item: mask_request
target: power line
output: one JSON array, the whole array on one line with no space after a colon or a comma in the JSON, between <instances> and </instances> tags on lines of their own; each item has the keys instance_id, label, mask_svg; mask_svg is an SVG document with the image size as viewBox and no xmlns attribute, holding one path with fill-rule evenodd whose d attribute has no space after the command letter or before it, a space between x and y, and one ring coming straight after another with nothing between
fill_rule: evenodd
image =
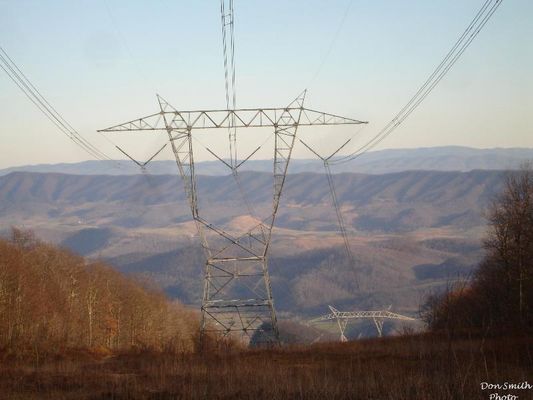
<instances>
[{"instance_id":1,"label":"power line","mask_svg":"<svg viewBox=\"0 0 533 400\"><path fill-rule=\"evenodd\" d=\"M109 159L105 154L100 151L75 131L72 127L50 104L41 94L23 73L8 55L3 48L0 47L1 54L0 55L0 61L8 68L1 67L5 72L32 102L46 116L65 134L77 144L94 157L98 159Z\"/></svg>"},{"instance_id":2,"label":"power line","mask_svg":"<svg viewBox=\"0 0 533 400\"><path fill-rule=\"evenodd\" d=\"M324 165L328 182L330 189L332 200L336 213L338 221L339 227L346 251L348 255L351 266L355 268L355 258L351 249L344 219L340 206L337 195L332 173L330 167L328 160L324 160ZM357 275L355 275L355 283L357 288L359 288L359 280Z\"/></svg>"},{"instance_id":3,"label":"power line","mask_svg":"<svg viewBox=\"0 0 533 400\"><path fill-rule=\"evenodd\" d=\"M235 20L234 9L234 0L228 0L228 10L226 10L226 0L220 0L222 39L224 63L226 109L236 110L236 78L235 55L235 48L234 25ZM237 131L235 118L235 114L231 114L229 119L228 130L230 161L229 165L227 164L217 156L211 150L206 149L225 164L229 166L242 199L247 209L250 216L255 217L256 213L254 208L245 192L238 174L238 168L252 156L261 146L240 163L239 161L237 147ZM228 54L227 31L229 26L229 56Z\"/></svg>"},{"instance_id":4,"label":"power line","mask_svg":"<svg viewBox=\"0 0 533 400\"><path fill-rule=\"evenodd\" d=\"M110 22L112 25L116 35L126 52L133 66L141 81L146 82L154 88L155 86L154 81L139 64L131 49L125 36L120 28L119 23L108 0L103 1ZM165 146L162 147L145 161L140 161L133 158L119 146L108 138L107 136L100 133L104 138L118 150L125 155L137 165L138 165L144 177L150 174L150 172L147 168L147 165L162 151Z\"/></svg>"},{"instance_id":5,"label":"power line","mask_svg":"<svg viewBox=\"0 0 533 400\"><path fill-rule=\"evenodd\" d=\"M110 22L115 32L115 35L119 40L136 72L141 80L141 81L155 89L157 85L154 84L153 76L148 74L145 69L140 66L136 56L129 45L126 37L120 27L119 20L116 16L109 1L105 0L103 2ZM154 92L158 93L158 90L154 90Z\"/></svg>"},{"instance_id":6,"label":"power line","mask_svg":"<svg viewBox=\"0 0 533 400\"><path fill-rule=\"evenodd\" d=\"M9 56L5 50L0 45L0 66L8 76L26 96L59 130L73 141L77 145L93 157L100 160L111 160L108 156L87 140L75 129L72 126L46 99L25 75L17 65Z\"/></svg>"},{"instance_id":7,"label":"power line","mask_svg":"<svg viewBox=\"0 0 533 400\"><path fill-rule=\"evenodd\" d=\"M456 42L448 53L438 66L410 100L380 132L366 144L351 154L337 159L332 158L351 141L353 137L348 140L337 150L328 157L323 157L300 139L301 143L319 158L322 160L325 169L326 175L332 198L332 202L336 213L339 227L346 251L352 265L356 264L354 258L349 242L346 226L340 205L338 199L331 169L331 164L338 164L347 162L356 158L376 145L390 135L395 128L408 117L429 94L455 63L485 25L501 3L501 0L497 0L493 5L491 0L486 0L485 2L467 28ZM359 287L359 282L355 282Z\"/></svg>"},{"instance_id":8,"label":"power line","mask_svg":"<svg viewBox=\"0 0 533 400\"><path fill-rule=\"evenodd\" d=\"M353 152L347 155L331 161L332 164L338 164L352 161L376 146L393 132L422 102L431 92L444 77L457 61L490 19L494 13L501 4L503 0L486 0L466 29L453 46L441 62L415 94L385 127L384 127L372 138Z\"/></svg>"},{"instance_id":9,"label":"power line","mask_svg":"<svg viewBox=\"0 0 533 400\"><path fill-rule=\"evenodd\" d=\"M225 86L226 104L226 109L236 109L236 79L235 56L234 23L235 19L234 14L234 0L221 0L220 4L222 39L224 63ZM233 168L237 165L238 154L237 153L237 146L235 122L235 116L231 115L229 122L228 131L230 155L230 163ZM229 55L228 52L228 33L229 35ZM226 1L228 1L228 6L226 9Z\"/></svg>"},{"instance_id":10,"label":"power line","mask_svg":"<svg viewBox=\"0 0 533 400\"><path fill-rule=\"evenodd\" d=\"M87 151L94 157L101 159L90 149L85 147L85 144L76 137L70 134L69 130L64 126L63 122L52 114L49 113L46 107L40 99L34 96L34 94L28 86L28 85L25 81L20 79L20 77L10 64L0 55L0 61L5 64L0 66L8 76L40 111L68 137Z\"/></svg>"},{"instance_id":11,"label":"power line","mask_svg":"<svg viewBox=\"0 0 533 400\"><path fill-rule=\"evenodd\" d=\"M299 139L300 142L323 162L332 200L332 204L334 208L336 215L339 228L346 252L348 256L350 265L355 268L355 259L349 241L346 225L338 198L335 186L333 175L330 166L330 161L333 156L350 142L351 138L329 156L325 157L322 156L301 139ZM360 286L359 280L357 275L355 275L355 284L358 289Z\"/></svg>"},{"instance_id":12,"label":"power line","mask_svg":"<svg viewBox=\"0 0 533 400\"><path fill-rule=\"evenodd\" d=\"M307 87L308 88L311 86L319 75L321 71L332 51L335 43L341 31L353 3L353 0L350 0L339 23L332 39L326 52L325 52L323 57Z\"/></svg>"}]
</instances>

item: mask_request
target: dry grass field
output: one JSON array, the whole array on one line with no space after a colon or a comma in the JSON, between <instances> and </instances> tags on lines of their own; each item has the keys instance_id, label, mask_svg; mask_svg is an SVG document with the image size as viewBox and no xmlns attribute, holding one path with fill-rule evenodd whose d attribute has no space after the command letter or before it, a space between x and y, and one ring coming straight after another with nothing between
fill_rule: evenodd
<instances>
[{"instance_id":1,"label":"dry grass field","mask_svg":"<svg viewBox=\"0 0 533 400\"><path fill-rule=\"evenodd\" d=\"M259 350L230 348L206 351L202 354L180 354L145 352L141 351L113 354L102 350L71 352L42 359L37 364L31 359L3 359L0 365L0 397L7 400L24 399L283 399L488 399L490 394L499 390L481 390L481 382L496 383L532 381L533 361L533 337L500 338L458 337L454 339L432 335L408 335L400 337L365 340L346 343L333 343ZM517 395L520 400L533 398L533 390L500 391L499 395L510 394Z\"/></svg>"}]
</instances>

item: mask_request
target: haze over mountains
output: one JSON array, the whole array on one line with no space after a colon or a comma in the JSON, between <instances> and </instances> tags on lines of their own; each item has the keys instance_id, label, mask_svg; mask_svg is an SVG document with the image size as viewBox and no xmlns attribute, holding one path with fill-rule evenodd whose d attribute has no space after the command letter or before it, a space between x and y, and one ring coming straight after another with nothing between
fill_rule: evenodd
<instances>
[{"instance_id":1,"label":"haze over mountains","mask_svg":"<svg viewBox=\"0 0 533 400\"><path fill-rule=\"evenodd\" d=\"M272 284L280 318L306 318L323 313L328 303L343 309L380 308L393 304L394 310L415 315L420 302L425 294L469 272L482 255L479 241L486 227L481 212L502 185L502 171L479 171L467 172L411 171L379 175L339 174L335 176L338 194L349 230L351 247L355 255L356 266L349 263L339 234L324 174L298 173L289 175L273 238L271 262ZM0 224L5 234L11 225L34 229L40 238L62 245L87 256L104 258L124 272L148 276L172 295L189 304L197 306L200 300L203 257L179 180L175 175L93 176L15 172L0 178ZM225 229L239 231L247 221L241 208L235 205L235 192L231 187L231 177L200 176L198 182L204 201L200 206ZM254 188L250 201L258 208L270 205L271 198L258 188L271 186L271 175L259 172L246 172L241 175L243 184ZM361 282L361 291L355 285L356 275Z\"/></svg>"},{"instance_id":2,"label":"haze over mountains","mask_svg":"<svg viewBox=\"0 0 533 400\"><path fill-rule=\"evenodd\" d=\"M127 229L172 227L189 223L188 208L183 190L177 177L169 175L147 176L143 175L117 176L88 175L82 176L50 173L44 174L22 172L15 172L0 178L1 217L6 224L6 217L14 224L17 211L24 211L18 217L29 221L42 214L50 218L43 221L46 226L57 221L78 226L104 226ZM337 194L350 226L360 232L411 232L420 228L439 228L447 226L470 229L483 224L481 216L475 209L486 204L501 186L503 171L476 171L466 172L410 171L379 175L350 174L346 173L335 175ZM324 175L312 173L297 173L288 176L277 227L303 231L336 230L336 220L325 220L330 210L330 192ZM230 222L242 215L243 210L235 207L238 195L233 189L231 177L198 176L198 190L203 196L200 202L201 212L213 210L213 217L218 224ZM243 172L241 176L242 186L254 188L248 198L259 208L272 200L265 188L269 188L272 180L270 174L258 172Z\"/></svg>"},{"instance_id":3,"label":"haze over mountains","mask_svg":"<svg viewBox=\"0 0 533 400\"><path fill-rule=\"evenodd\" d=\"M515 148L478 149L455 146L442 147L411 149L398 149L369 152L348 163L338 165L334 167L334 172L354 172L370 174L378 174L411 170L464 171L479 169L499 170L516 169L522 162L533 159L533 149ZM0 170L0 176L16 171L39 172L50 172L86 175L127 175L139 173L139 168L128 161L122 162L119 167L115 161L88 161L79 163L65 164L52 164L32 165L7 168ZM323 172L323 166L317 160L305 159L292 159L290 169L290 173L305 172ZM174 161L156 161L150 163L147 167L147 172L151 174L176 174L176 166ZM197 173L207 175L223 175L229 172L221 167L220 161L197 162ZM255 171L270 172L272 168L270 160L250 160L241 167L240 171Z\"/></svg>"},{"instance_id":4,"label":"haze over mountains","mask_svg":"<svg viewBox=\"0 0 533 400\"><path fill-rule=\"evenodd\" d=\"M459 148L437 148L413 150L393 150L373 153L354 170L371 169L373 174L347 172L334 175L339 200L349 233L351 247L355 256L355 265L351 265L342 244L327 182L319 164L296 160L287 180L274 230L270 261L273 291L281 319L308 318L325 312L329 303L340 309L377 309L393 305L393 310L414 315L425 295L444 286L450 281L467 276L483 254L480 243L486 228L483 212L495 194L501 189L506 169L533 158L533 150L525 149L478 150ZM104 258L117 268L128 273L148 277L165 289L168 294L196 307L200 302L204 258L179 177L175 174L175 164L169 162L169 175L140 174L117 176L112 170L105 174L92 174L107 166L102 162L89 162L65 166L60 173L11 172L0 177L0 233L6 234L12 225L33 229L41 238L93 258ZM239 192L232 177L201 174L198 178L201 214L230 232L240 233L256 221L239 201ZM272 173L257 171L241 171L240 179L256 215L271 207ZM38 166L29 168L43 171L61 169L60 166ZM381 170L403 169L408 170L377 174ZM201 162L203 170L209 172L210 164ZM249 165L260 170L264 162ZM356 276L361 283L361 290L355 286ZM316 166L320 173L308 172Z\"/></svg>"}]
</instances>

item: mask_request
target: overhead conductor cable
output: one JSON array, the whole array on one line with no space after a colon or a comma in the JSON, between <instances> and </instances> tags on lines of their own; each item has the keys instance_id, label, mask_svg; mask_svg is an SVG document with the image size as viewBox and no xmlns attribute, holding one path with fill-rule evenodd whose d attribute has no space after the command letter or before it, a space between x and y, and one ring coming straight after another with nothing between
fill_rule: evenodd
<instances>
[{"instance_id":1,"label":"overhead conductor cable","mask_svg":"<svg viewBox=\"0 0 533 400\"><path fill-rule=\"evenodd\" d=\"M503 0L486 0L471 22L440 63L415 94L406 104L394 117L391 121L366 143L351 153L331 161L332 165L348 162L353 160L365 153L376 146L387 137L417 108L449 71L480 32L501 4Z\"/></svg>"},{"instance_id":2,"label":"overhead conductor cable","mask_svg":"<svg viewBox=\"0 0 533 400\"><path fill-rule=\"evenodd\" d=\"M9 56L5 50L0 45L0 66L8 76L28 98L56 127L76 144L93 157L100 160L111 160L108 156L87 140L75 129L62 116L46 99L32 83Z\"/></svg>"}]
</instances>

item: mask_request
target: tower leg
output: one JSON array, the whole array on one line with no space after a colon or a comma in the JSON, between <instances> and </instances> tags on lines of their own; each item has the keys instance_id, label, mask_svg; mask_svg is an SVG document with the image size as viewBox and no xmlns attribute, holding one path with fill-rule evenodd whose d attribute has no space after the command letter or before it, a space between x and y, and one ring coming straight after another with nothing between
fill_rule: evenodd
<instances>
[{"instance_id":1,"label":"tower leg","mask_svg":"<svg viewBox=\"0 0 533 400\"><path fill-rule=\"evenodd\" d=\"M374 318L373 319L374 323L376 327L378 333L378 337L382 337L383 325L384 321L380 319Z\"/></svg>"},{"instance_id":2,"label":"tower leg","mask_svg":"<svg viewBox=\"0 0 533 400\"><path fill-rule=\"evenodd\" d=\"M272 214L243 235L236 237L202 219L198 206L191 129L186 120L165 101L159 97L160 106L176 161L184 184L192 215L197 227L207 259L204 270L204 281L200 340L203 342L207 333L213 331L225 337L237 336L253 344L279 343L279 335L268 267L268 253L272 232L303 107L305 91L279 115L275 126L275 131L273 203ZM207 231L215 234L217 245L222 241L222 247L215 249L208 242ZM165 111L174 110L172 121L168 120ZM180 130L173 129L177 123L188 127Z\"/></svg>"}]
</instances>

